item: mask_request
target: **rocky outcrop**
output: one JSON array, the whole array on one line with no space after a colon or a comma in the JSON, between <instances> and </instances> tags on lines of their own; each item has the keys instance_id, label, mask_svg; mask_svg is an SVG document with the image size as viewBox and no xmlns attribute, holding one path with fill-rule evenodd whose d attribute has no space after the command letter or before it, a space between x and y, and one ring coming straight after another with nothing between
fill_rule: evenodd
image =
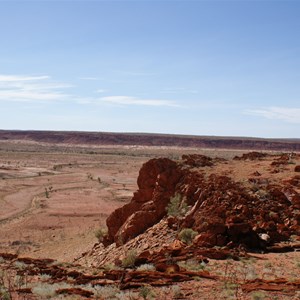
<instances>
[{"instance_id":1,"label":"rocky outcrop","mask_svg":"<svg viewBox=\"0 0 300 300\"><path fill-rule=\"evenodd\" d=\"M204 155L200 155L195 154L191 155L183 155L182 158L185 164L186 164L193 167L198 167L213 166L213 159L207 156Z\"/></svg>"},{"instance_id":2,"label":"rocky outcrop","mask_svg":"<svg viewBox=\"0 0 300 300\"><path fill-rule=\"evenodd\" d=\"M134 195L131 202L113 212L107 219L108 234L103 243L107 245L115 241L119 245L128 241L160 221L166 214L166 207L170 200L170 197L174 195L176 188L176 186L183 173L175 161L165 158L153 159L144 164L140 170L137 182L139 190Z\"/></svg>"},{"instance_id":3,"label":"rocky outcrop","mask_svg":"<svg viewBox=\"0 0 300 300\"><path fill-rule=\"evenodd\" d=\"M200 247L226 246L230 248L242 246L248 249L264 249L272 243L286 240L292 235L300 232L299 195L295 188L298 184L298 176L280 184L272 184L264 178L255 179L256 189L255 193L246 185L234 181L231 177L214 174L205 176L205 167L210 168L214 162L211 158L200 155L190 155L177 162L165 158L159 159L153 159L144 164L140 171L138 179L138 189L130 203L118 209L107 219L108 235L105 240L106 245L114 242L118 245L125 243L160 221L167 214L166 209L171 197L176 194L180 196L179 208L184 206L188 207L185 213L168 219L169 226L180 231L185 228L190 228L198 233L192 243ZM253 152L248 155L243 156L243 159L259 159L266 154ZM281 161L290 155L283 155L275 161ZM261 239L263 235L268 235L269 239Z\"/></svg>"},{"instance_id":4,"label":"rocky outcrop","mask_svg":"<svg viewBox=\"0 0 300 300\"><path fill-rule=\"evenodd\" d=\"M246 153L241 156L242 157L236 156L235 155L234 160L259 160L264 158L268 155L266 153L258 152L254 151L252 152Z\"/></svg>"},{"instance_id":5,"label":"rocky outcrop","mask_svg":"<svg viewBox=\"0 0 300 300\"><path fill-rule=\"evenodd\" d=\"M300 280L298 279L291 281L283 278L279 278L274 280L256 279L252 280L248 280L244 283L241 286L242 290L246 292L249 292L257 290L262 290L271 292L272 291L284 291L286 295L287 294L290 294L296 291L300 291Z\"/></svg>"}]
</instances>

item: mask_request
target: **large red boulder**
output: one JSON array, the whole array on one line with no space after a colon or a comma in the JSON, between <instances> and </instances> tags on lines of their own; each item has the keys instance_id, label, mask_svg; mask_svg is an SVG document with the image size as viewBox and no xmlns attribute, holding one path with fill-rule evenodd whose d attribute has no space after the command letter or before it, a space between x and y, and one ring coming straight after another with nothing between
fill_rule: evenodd
<instances>
[{"instance_id":1,"label":"large red boulder","mask_svg":"<svg viewBox=\"0 0 300 300\"><path fill-rule=\"evenodd\" d=\"M107 218L108 235L103 243L108 244L115 242L118 244L124 243L130 239L133 238L158 222L166 215L166 207L170 200L170 197L174 195L176 186L182 174L181 170L178 166L176 162L166 158L162 158L158 159L152 159L144 164L140 170L137 182L139 190L134 195L131 202L116 210Z\"/></svg>"}]
</instances>

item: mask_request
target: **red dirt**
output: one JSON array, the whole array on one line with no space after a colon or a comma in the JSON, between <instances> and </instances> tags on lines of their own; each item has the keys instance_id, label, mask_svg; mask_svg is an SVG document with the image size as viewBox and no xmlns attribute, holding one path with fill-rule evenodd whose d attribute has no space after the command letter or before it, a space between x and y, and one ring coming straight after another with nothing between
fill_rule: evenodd
<instances>
[{"instance_id":1,"label":"red dirt","mask_svg":"<svg viewBox=\"0 0 300 300\"><path fill-rule=\"evenodd\" d=\"M140 287L149 287L157 299L217 299L249 299L253 299L255 292L262 291L264 299L297 299L299 295L299 224L299 206L300 182L295 167L300 165L300 156L296 154L254 153L247 154L235 151L130 147L88 147L83 145L76 147L10 141L0 142L0 252L1 278L14 299L41 299L36 287L53 288L56 295L63 293L79 299L104 297L112 287L125 299L140 299ZM181 206L186 208L180 216L168 217L166 210L170 200L176 193L181 195ZM104 225L106 218L109 229L105 248L95 237L95 230ZM178 231L188 227L197 232L196 237L187 244L179 240ZM128 255L129 251L136 251L136 259L132 265L124 267L122 262ZM146 262L153 270L142 269ZM26 279L26 284L18 282L14 279Z\"/></svg>"}]
</instances>

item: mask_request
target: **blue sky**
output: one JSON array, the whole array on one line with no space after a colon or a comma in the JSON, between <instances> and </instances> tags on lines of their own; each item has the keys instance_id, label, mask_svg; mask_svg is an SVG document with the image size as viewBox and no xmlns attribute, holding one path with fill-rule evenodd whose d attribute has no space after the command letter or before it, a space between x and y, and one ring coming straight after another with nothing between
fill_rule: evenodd
<instances>
[{"instance_id":1,"label":"blue sky","mask_svg":"<svg viewBox=\"0 0 300 300\"><path fill-rule=\"evenodd\" d=\"M169 133L207 135L300 138L300 1L125 1L0 1L0 108L1 112L0 129L68 130Z\"/></svg>"}]
</instances>

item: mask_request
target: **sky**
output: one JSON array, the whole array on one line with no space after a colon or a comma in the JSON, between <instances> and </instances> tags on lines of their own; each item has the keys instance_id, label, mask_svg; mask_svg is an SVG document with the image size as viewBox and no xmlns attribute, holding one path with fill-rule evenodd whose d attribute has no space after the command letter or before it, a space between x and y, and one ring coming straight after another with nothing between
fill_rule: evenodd
<instances>
[{"instance_id":1,"label":"sky","mask_svg":"<svg viewBox=\"0 0 300 300\"><path fill-rule=\"evenodd\" d=\"M273 138L300 138L300 1L224 1L171 0L101 1L93 0L75 1L28 1L0 0L0 129L132 132L166 133L196 135L266 137Z\"/></svg>"}]
</instances>

